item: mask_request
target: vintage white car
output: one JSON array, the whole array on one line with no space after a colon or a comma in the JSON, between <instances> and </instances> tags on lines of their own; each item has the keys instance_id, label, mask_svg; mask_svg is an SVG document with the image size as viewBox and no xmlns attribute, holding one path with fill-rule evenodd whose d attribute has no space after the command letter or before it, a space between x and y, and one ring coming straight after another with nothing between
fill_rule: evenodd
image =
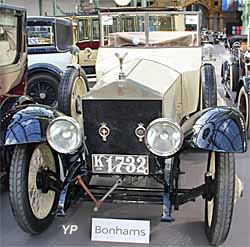
<instances>
[{"instance_id":1,"label":"vintage white car","mask_svg":"<svg viewBox=\"0 0 250 247\"><path fill-rule=\"evenodd\" d=\"M9 122L5 135L5 146L16 146L10 168L10 195L13 212L17 222L24 231L33 234L40 233L49 226L55 215L64 215L76 190L83 187L83 198L93 200L97 211L105 200L125 202L150 202L163 204L162 221L170 222L174 220L171 214L173 207L176 211L179 206L201 196L205 199L205 231L210 244L218 245L224 242L228 235L231 223L234 202L240 195L240 183L235 174L235 162L234 153L246 152L246 136L243 117L237 109L217 105L217 87L214 66L208 62L204 63L199 31L200 27L198 12L183 12L164 10L110 10L100 13L101 38L96 67L97 83L91 91L87 91L87 80L83 70L76 66L68 68L60 85L58 95L58 110L39 105L27 105L19 108L7 117ZM196 188L179 188L179 176L181 172L180 155L184 152L203 152L208 165L204 169L204 183ZM143 180L151 178L157 180L157 186L139 187L134 181ZM112 186L93 183L100 177L111 177L115 180Z\"/></svg>"},{"instance_id":2,"label":"vintage white car","mask_svg":"<svg viewBox=\"0 0 250 247\"><path fill-rule=\"evenodd\" d=\"M63 18L39 16L27 17L28 48L28 73L27 94L33 98L38 103L52 106L56 106L57 102L57 94L59 83L68 65L78 63L78 55L74 53L72 22Z\"/></svg>"}]
</instances>

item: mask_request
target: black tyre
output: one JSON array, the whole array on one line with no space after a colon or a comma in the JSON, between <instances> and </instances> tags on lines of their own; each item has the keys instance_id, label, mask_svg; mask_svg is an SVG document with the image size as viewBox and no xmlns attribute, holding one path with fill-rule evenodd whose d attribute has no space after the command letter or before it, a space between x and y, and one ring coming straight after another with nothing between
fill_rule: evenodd
<instances>
[{"instance_id":1,"label":"black tyre","mask_svg":"<svg viewBox=\"0 0 250 247\"><path fill-rule=\"evenodd\" d=\"M234 205L235 183L235 159L233 154L229 153L225 153L211 152L208 159L208 172L212 179L214 188L214 192L210 199L205 199L205 230L208 240L211 245L217 246L223 243L226 239L228 235L230 229L233 211Z\"/></svg>"},{"instance_id":2,"label":"black tyre","mask_svg":"<svg viewBox=\"0 0 250 247\"><path fill-rule=\"evenodd\" d=\"M245 123L247 131L247 138L250 139L250 110L249 112L250 106L250 94L247 94L245 90L244 86L242 86L239 93L238 100L238 107L239 109L242 113L244 117L245 121Z\"/></svg>"},{"instance_id":3,"label":"black tyre","mask_svg":"<svg viewBox=\"0 0 250 247\"><path fill-rule=\"evenodd\" d=\"M227 79L228 69L228 62L226 61L225 60L222 64L221 68L221 72L222 84L225 84Z\"/></svg>"},{"instance_id":4,"label":"black tyre","mask_svg":"<svg viewBox=\"0 0 250 247\"><path fill-rule=\"evenodd\" d=\"M217 106L217 87L215 70L214 66L211 64L204 64L202 68L201 74L202 86L202 104L203 108L213 107Z\"/></svg>"},{"instance_id":5,"label":"black tyre","mask_svg":"<svg viewBox=\"0 0 250 247\"><path fill-rule=\"evenodd\" d=\"M225 71L224 66L225 68L224 63L225 63L224 61L221 67L221 72L222 82L223 84L224 73L224 69Z\"/></svg>"},{"instance_id":6,"label":"black tyre","mask_svg":"<svg viewBox=\"0 0 250 247\"><path fill-rule=\"evenodd\" d=\"M239 74L239 63L232 63L234 64L230 65L229 70L230 68L230 87L231 91L236 91L238 90Z\"/></svg>"},{"instance_id":7,"label":"black tyre","mask_svg":"<svg viewBox=\"0 0 250 247\"><path fill-rule=\"evenodd\" d=\"M33 98L37 103L42 104L48 105L54 107L56 106L57 102L57 96L59 81L59 79L52 75L48 73L40 72L42 73L36 73L32 75L28 78L27 89L27 94Z\"/></svg>"},{"instance_id":8,"label":"black tyre","mask_svg":"<svg viewBox=\"0 0 250 247\"><path fill-rule=\"evenodd\" d=\"M32 234L37 234L47 229L53 220L54 216L52 214L56 209L58 201L58 194L46 187L47 182L46 181L47 177L41 180L45 176L39 176L44 169L59 174L57 166L57 162L50 148L47 144L32 144L30 145L24 145L16 146L13 155L10 170L10 176L9 180L10 186L10 200L13 213L18 225L26 232Z\"/></svg>"},{"instance_id":9,"label":"black tyre","mask_svg":"<svg viewBox=\"0 0 250 247\"><path fill-rule=\"evenodd\" d=\"M63 112L67 115L71 116L75 119L76 119L81 125L83 120L82 117L82 111L81 98L85 95L86 95L88 91L88 87L87 78L85 73L83 69L79 68L78 69L74 67L68 67L60 83L58 91L58 109L62 112Z\"/></svg>"}]
</instances>

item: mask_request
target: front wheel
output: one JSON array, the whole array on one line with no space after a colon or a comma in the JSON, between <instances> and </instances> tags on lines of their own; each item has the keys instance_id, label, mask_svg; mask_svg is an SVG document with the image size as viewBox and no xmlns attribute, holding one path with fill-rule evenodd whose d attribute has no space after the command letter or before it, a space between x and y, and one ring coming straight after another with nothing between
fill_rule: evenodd
<instances>
[{"instance_id":1,"label":"front wheel","mask_svg":"<svg viewBox=\"0 0 250 247\"><path fill-rule=\"evenodd\" d=\"M239 93L238 100L238 105L239 109L242 113L244 115L245 123L247 131L247 136L249 140L250 138L250 110L249 112L250 104L250 94L247 94L245 90L244 86L242 86Z\"/></svg>"},{"instance_id":2,"label":"front wheel","mask_svg":"<svg viewBox=\"0 0 250 247\"><path fill-rule=\"evenodd\" d=\"M205 230L208 240L211 245L217 246L223 243L226 239L228 235L230 229L233 211L234 204L235 184L235 159L233 154L229 153L225 153L211 152L209 155L208 162L207 175L211 177L211 181L212 183L211 188L214 188L209 193L210 197L206 199L205 204Z\"/></svg>"},{"instance_id":3,"label":"front wheel","mask_svg":"<svg viewBox=\"0 0 250 247\"><path fill-rule=\"evenodd\" d=\"M18 225L26 232L32 234L37 234L47 229L53 220L54 217L52 213L57 208L58 197L57 193L49 188L49 181L51 180L55 181L58 173L56 160L50 148L47 144L31 144L29 145L16 146L13 155L10 170L10 177L9 181L10 185L10 200L13 213Z\"/></svg>"},{"instance_id":4,"label":"front wheel","mask_svg":"<svg viewBox=\"0 0 250 247\"><path fill-rule=\"evenodd\" d=\"M60 82L59 88L58 91L58 109L62 112L74 118L81 125L83 125L82 106L82 102L81 101L82 97L86 95L88 91L88 84L86 75L83 69L81 68L69 67L66 71Z\"/></svg>"},{"instance_id":5,"label":"front wheel","mask_svg":"<svg viewBox=\"0 0 250 247\"><path fill-rule=\"evenodd\" d=\"M214 66L211 64L207 63L203 65L201 72L202 93L202 105L203 109L211 107L216 107L217 105L217 86L215 70Z\"/></svg>"}]
</instances>

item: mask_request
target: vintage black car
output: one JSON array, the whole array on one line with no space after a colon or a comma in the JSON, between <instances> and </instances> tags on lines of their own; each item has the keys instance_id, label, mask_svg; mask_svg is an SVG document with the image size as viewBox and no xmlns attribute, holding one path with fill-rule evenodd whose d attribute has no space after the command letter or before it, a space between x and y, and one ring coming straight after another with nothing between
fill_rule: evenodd
<instances>
[{"instance_id":1,"label":"vintage black car","mask_svg":"<svg viewBox=\"0 0 250 247\"><path fill-rule=\"evenodd\" d=\"M222 65L221 71L222 83L224 87L225 92L225 96L229 98L236 104L237 104L240 110L243 114L246 122L247 134L248 138L250 138L250 123L249 116L250 94L250 88L249 67L250 63L249 42L246 35L242 35L240 36L235 36L228 40L228 45L230 52L226 58Z\"/></svg>"},{"instance_id":2,"label":"vintage black car","mask_svg":"<svg viewBox=\"0 0 250 247\"><path fill-rule=\"evenodd\" d=\"M110 9L100 13L101 37L96 66L97 84L88 92L86 75L80 66L71 66L67 69L59 87L58 98L58 110L42 105L27 104L12 111L5 120L6 130L4 137L5 145L14 149L10 170L10 199L16 221L26 233L37 234L48 228L56 215L63 216L70 205L70 201L82 186L84 198L94 201L94 211L98 210L105 201L149 203L158 203L163 205L161 220L167 222L173 221L172 209L178 210L181 205L201 196L205 199L205 231L210 244L219 245L226 240L230 228L234 204L241 192L240 183L235 173L235 162L234 153L244 153L247 148L243 116L237 109L218 105L216 79L214 66L208 61L202 64L202 50L199 32L200 12L185 12L149 9L137 9L133 11L129 9ZM180 155L184 152L198 152L203 152L208 165L204 169L204 183L195 188L179 188L179 178L181 173ZM157 185L137 186L136 180L155 179ZM113 178L113 184L109 186L99 183L93 183L100 178ZM128 29L124 30L124 23L129 19Z\"/></svg>"},{"instance_id":3,"label":"vintage black car","mask_svg":"<svg viewBox=\"0 0 250 247\"><path fill-rule=\"evenodd\" d=\"M9 150L3 149L3 138L2 134L3 128L2 124L5 116L9 110L16 106L24 103L30 100L23 96L22 96L25 92L26 81L27 65L26 33L26 10L24 9L2 4L0 6L0 176L1 186L7 183L8 168L7 164L10 157L9 154Z\"/></svg>"},{"instance_id":4,"label":"vintage black car","mask_svg":"<svg viewBox=\"0 0 250 247\"><path fill-rule=\"evenodd\" d=\"M57 102L57 96L58 86L64 72L65 72L67 65L78 63L78 55L75 51L73 44L73 29L71 21L63 18L53 17L36 16L27 18L28 44L28 73L27 94L33 98L38 103L52 106L56 106Z\"/></svg>"}]
</instances>

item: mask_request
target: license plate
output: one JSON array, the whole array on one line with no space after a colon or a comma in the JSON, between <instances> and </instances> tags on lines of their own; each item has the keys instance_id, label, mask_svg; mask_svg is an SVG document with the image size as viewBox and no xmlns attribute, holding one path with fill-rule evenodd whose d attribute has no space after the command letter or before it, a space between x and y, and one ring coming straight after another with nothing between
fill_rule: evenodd
<instances>
[{"instance_id":1,"label":"license plate","mask_svg":"<svg viewBox=\"0 0 250 247\"><path fill-rule=\"evenodd\" d=\"M146 155L120 155L100 154L93 154L92 157L92 169L93 173L119 174L141 175L148 175L149 173L149 167L148 156Z\"/></svg>"}]
</instances>

